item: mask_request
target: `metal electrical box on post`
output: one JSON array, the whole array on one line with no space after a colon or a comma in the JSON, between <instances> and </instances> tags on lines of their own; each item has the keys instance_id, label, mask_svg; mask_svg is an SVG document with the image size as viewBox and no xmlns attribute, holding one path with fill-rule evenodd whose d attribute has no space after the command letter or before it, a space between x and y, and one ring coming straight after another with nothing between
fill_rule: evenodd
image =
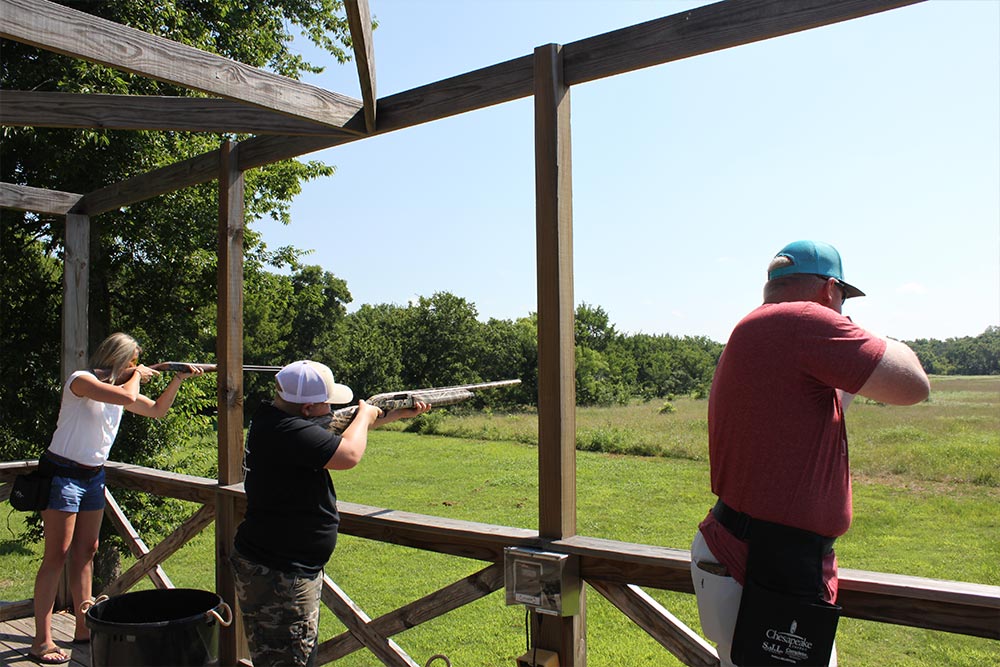
<instances>
[{"instance_id":1,"label":"metal electrical box on post","mask_svg":"<svg viewBox=\"0 0 1000 667\"><path fill-rule=\"evenodd\" d=\"M539 613L554 616L572 616L579 613L580 583L577 558L566 554L519 547L505 547L504 554L506 605L522 604Z\"/></svg>"}]
</instances>

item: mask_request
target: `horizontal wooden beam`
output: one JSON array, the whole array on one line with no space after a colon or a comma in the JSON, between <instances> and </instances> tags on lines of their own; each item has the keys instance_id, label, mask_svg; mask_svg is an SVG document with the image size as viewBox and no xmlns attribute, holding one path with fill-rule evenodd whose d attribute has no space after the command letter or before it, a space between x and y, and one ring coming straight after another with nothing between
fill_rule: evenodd
<instances>
[{"instance_id":1,"label":"horizontal wooden beam","mask_svg":"<svg viewBox=\"0 0 1000 667\"><path fill-rule=\"evenodd\" d=\"M541 540L533 530L437 517L349 503L338 503L342 533L393 544L496 563L502 562L504 546L523 546L580 556L580 575L585 579L691 593L690 554L684 550L579 536L553 541ZM1000 640L1000 586L939 580L911 576L841 569L839 574L840 602L845 616ZM242 484L219 487L217 481L114 462L107 463L108 484L196 502L214 502L216 492L236 498L237 508L245 510L245 495ZM37 461L0 462L0 483L12 481L15 476L36 468Z\"/></svg>"},{"instance_id":2,"label":"horizontal wooden beam","mask_svg":"<svg viewBox=\"0 0 1000 667\"><path fill-rule=\"evenodd\" d=\"M73 209L82 199L83 195L14 184L6 183L0 183L0 208L3 208L55 215L65 215Z\"/></svg>"},{"instance_id":3,"label":"horizontal wooden beam","mask_svg":"<svg viewBox=\"0 0 1000 667\"><path fill-rule=\"evenodd\" d=\"M227 99L196 97L114 95L2 90L0 94L0 125L9 126L141 130L161 130L265 135L269 134L294 135L343 136L345 132L326 125L298 119L279 113Z\"/></svg>"},{"instance_id":4,"label":"horizontal wooden beam","mask_svg":"<svg viewBox=\"0 0 1000 667\"><path fill-rule=\"evenodd\" d=\"M918 3L925 0L727 0L566 44L563 51L566 82L572 85L708 53L866 16Z\"/></svg>"},{"instance_id":5,"label":"horizontal wooden beam","mask_svg":"<svg viewBox=\"0 0 1000 667\"><path fill-rule=\"evenodd\" d=\"M880 12L923 0L729 0L565 45L563 50L566 81L573 84L632 69L655 65ZM533 93L533 55L528 55L382 98L377 104L377 135L525 97ZM217 177L218 154L213 151L86 195L78 212L93 215L213 179ZM355 141L363 136L259 136L241 142L238 148L239 170L247 170ZM364 133L364 120L357 116L345 124L349 130ZM43 0L0 0L0 5L16 2L39 2Z\"/></svg>"},{"instance_id":6,"label":"horizontal wooden beam","mask_svg":"<svg viewBox=\"0 0 1000 667\"><path fill-rule=\"evenodd\" d=\"M192 89L244 102L337 128L345 126L362 108L362 103L358 100L260 69L44 0L0 0L0 36L51 51L103 64L113 68Z\"/></svg>"},{"instance_id":7,"label":"horizontal wooden beam","mask_svg":"<svg viewBox=\"0 0 1000 667\"><path fill-rule=\"evenodd\" d=\"M878 13L924 0L729 0L683 12L661 19L566 44L563 49L565 80L571 85L627 71L648 67ZM521 57L379 99L377 110L377 135L526 97L533 93L533 54ZM240 168L244 170L335 146L356 139L330 140L302 137L285 140L275 137L258 137L240 143Z\"/></svg>"}]
</instances>

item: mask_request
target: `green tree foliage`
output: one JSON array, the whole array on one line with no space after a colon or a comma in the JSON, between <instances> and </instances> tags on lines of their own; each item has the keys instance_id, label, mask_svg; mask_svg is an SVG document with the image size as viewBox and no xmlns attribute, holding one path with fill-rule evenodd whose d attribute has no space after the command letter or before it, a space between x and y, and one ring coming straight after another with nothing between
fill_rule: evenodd
<instances>
[{"instance_id":1,"label":"green tree foliage","mask_svg":"<svg viewBox=\"0 0 1000 667\"><path fill-rule=\"evenodd\" d=\"M926 372L933 374L978 375L993 375L1000 374L1000 326L989 326L981 335L974 337L950 338L944 341L933 339L919 339L906 342L917 354Z\"/></svg>"},{"instance_id":2,"label":"green tree foliage","mask_svg":"<svg viewBox=\"0 0 1000 667\"><path fill-rule=\"evenodd\" d=\"M141 340L144 361L207 359L215 350L217 184L189 188L96 216L91 221L89 330L91 351L111 331L124 330ZM19 288L16 298L6 289L3 302L2 388L0 392L0 445L10 458L34 457L48 444L59 403L61 260L65 226L63 217L4 211L0 220L3 252L2 285ZM350 32L338 0L215 0L160 3L152 0L110 0L103 2L78 1L61 3L109 20L291 77L318 70L289 48L295 28L344 63ZM84 194L218 148L222 140L241 137L202 133L4 127L0 155L0 181ZM195 96L199 93L7 40L0 40L0 89L138 95ZM284 320L264 314L262 303L287 299L304 319L313 316L308 296L296 291L315 277L307 275L301 285L265 275L270 268L292 267L300 252L287 248L269 251L250 226L246 233L247 301L264 330L255 333L261 352L282 356L288 349L273 346ZM190 417L212 410L216 394L197 383L186 383L166 420L126 419L116 443L116 459L154 464L198 426ZM332 168L321 163L289 160L246 173L246 205L248 224L267 217L287 224L289 205L304 180L332 174ZM129 512L141 530L149 514ZM8 417L25 411L25 404L38 419Z\"/></svg>"}]
</instances>

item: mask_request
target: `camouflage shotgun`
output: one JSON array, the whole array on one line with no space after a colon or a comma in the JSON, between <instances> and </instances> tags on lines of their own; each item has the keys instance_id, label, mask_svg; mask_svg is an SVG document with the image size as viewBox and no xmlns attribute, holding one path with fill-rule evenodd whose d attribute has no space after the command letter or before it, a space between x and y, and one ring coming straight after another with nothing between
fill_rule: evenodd
<instances>
[{"instance_id":1,"label":"camouflage shotgun","mask_svg":"<svg viewBox=\"0 0 1000 667\"><path fill-rule=\"evenodd\" d=\"M522 382L518 379L512 379L485 383L432 388L378 394L369 398L366 402L388 412L394 409L413 407L416 402L424 402L436 407L451 405L471 399L478 390L515 386ZM324 424L327 429L335 433L342 433L350 424L356 415L357 405L334 410L331 414L329 423Z\"/></svg>"}]
</instances>

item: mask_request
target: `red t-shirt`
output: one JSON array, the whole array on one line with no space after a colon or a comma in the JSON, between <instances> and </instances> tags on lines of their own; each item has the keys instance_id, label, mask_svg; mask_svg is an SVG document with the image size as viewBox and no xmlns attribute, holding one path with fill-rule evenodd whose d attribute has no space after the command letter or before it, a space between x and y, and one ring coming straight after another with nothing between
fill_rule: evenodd
<instances>
[{"instance_id":1,"label":"red t-shirt","mask_svg":"<svg viewBox=\"0 0 1000 667\"><path fill-rule=\"evenodd\" d=\"M712 491L729 506L756 518L835 537L846 532L852 519L851 487L844 413L835 389L856 393L869 378L885 351L886 342L855 325L849 318L814 302L788 302L762 305L744 318L735 328L725 348L714 377L709 405L709 441ZM727 551L707 534L708 546L719 556L716 546Z\"/></svg>"}]
</instances>

